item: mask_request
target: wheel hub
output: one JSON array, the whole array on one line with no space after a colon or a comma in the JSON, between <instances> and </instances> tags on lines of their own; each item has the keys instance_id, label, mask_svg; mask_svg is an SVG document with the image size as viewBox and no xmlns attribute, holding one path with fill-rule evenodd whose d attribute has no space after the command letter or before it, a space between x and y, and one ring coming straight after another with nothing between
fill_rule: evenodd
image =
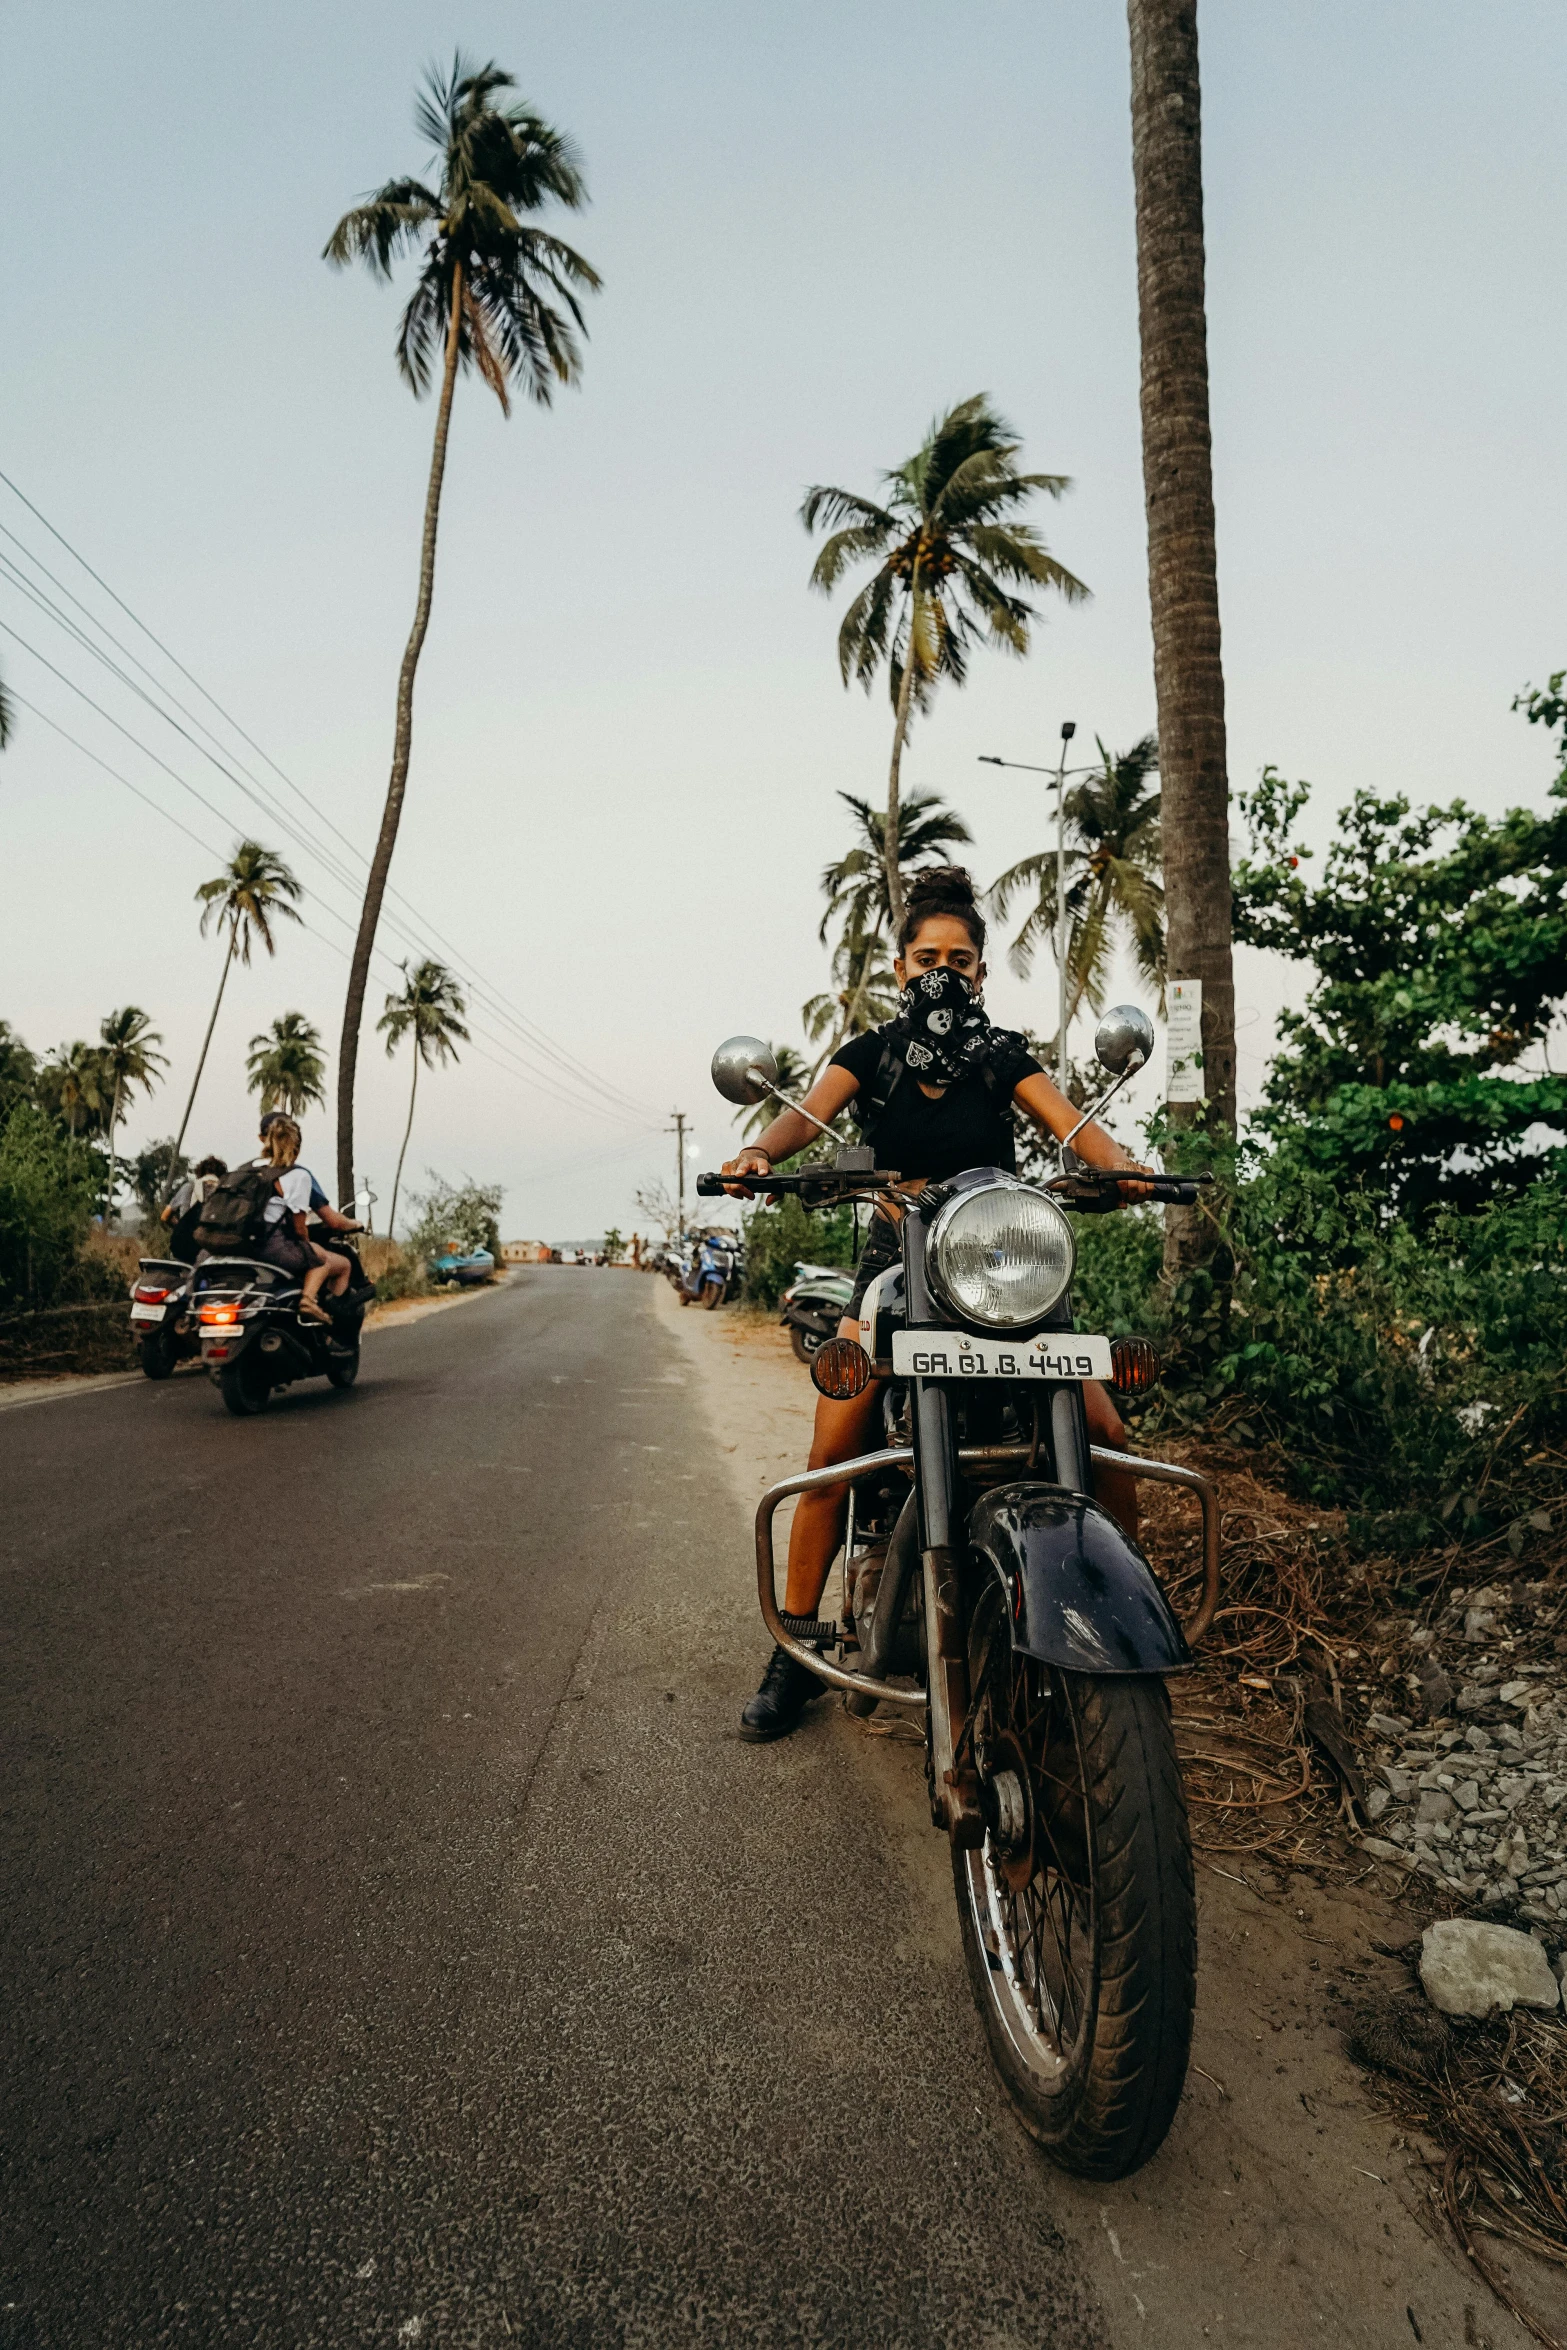
<instances>
[{"instance_id":1,"label":"wheel hub","mask_svg":"<svg viewBox=\"0 0 1567 2350\"><path fill-rule=\"evenodd\" d=\"M989 1835L993 1862L999 1877L1013 1893L1022 1892L1034 1875L1035 1812L1030 1774L1021 1744L1011 1731L1002 1731L989 1741L982 1785L982 1803Z\"/></svg>"}]
</instances>

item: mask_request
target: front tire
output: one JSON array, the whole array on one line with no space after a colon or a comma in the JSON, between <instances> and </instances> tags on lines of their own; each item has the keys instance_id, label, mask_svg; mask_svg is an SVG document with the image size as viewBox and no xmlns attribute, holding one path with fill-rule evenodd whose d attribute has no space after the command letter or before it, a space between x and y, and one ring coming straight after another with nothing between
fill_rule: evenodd
<instances>
[{"instance_id":1,"label":"front tire","mask_svg":"<svg viewBox=\"0 0 1567 2350\"><path fill-rule=\"evenodd\" d=\"M248 1350L234 1362L224 1367L218 1378L224 1405L233 1416L255 1416L266 1410L270 1400L271 1389L259 1357L252 1351Z\"/></svg>"},{"instance_id":2,"label":"front tire","mask_svg":"<svg viewBox=\"0 0 1567 2350\"><path fill-rule=\"evenodd\" d=\"M975 1609L970 1648L977 1750L994 1786L1009 1776L1006 1841L993 1831L979 1850L952 1850L955 1887L970 1980L997 2069L1025 2126L1060 2167L1097 2180L1125 2177L1151 2158L1169 2130L1185 2084L1195 2003L1196 1907L1190 1836L1166 1689L1158 1678L1098 1678L1060 1672L1013 1653L1000 1588L992 1583Z\"/></svg>"}]
</instances>

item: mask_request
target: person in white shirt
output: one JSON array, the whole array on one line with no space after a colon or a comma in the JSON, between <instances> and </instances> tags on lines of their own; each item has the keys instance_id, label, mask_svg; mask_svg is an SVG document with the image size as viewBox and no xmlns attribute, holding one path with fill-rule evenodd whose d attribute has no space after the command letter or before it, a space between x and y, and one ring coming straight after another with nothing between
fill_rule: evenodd
<instances>
[{"instance_id":1,"label":"person in white shirt","mask_svg":"<svg viewBox=\"0 0 1567 2350\"><path fill-rule=\"evenodd\" d=\"M341 1295L349 1283L352 1268L348 1257L326 1250L309 1238L307 1221L312 1185L310 1173L296 1164L302 1144L301 1130L290 1117L274 1116L268 1126L256 1167L276 1170L275 1192L264 1209L265 1236L260 1254L263 1259L302 1279L301 1314L305 1318L329 1324L330 1316L318 1301L323 1284L330 1283L332 1295Z\"/></svg>"}]
</instances>

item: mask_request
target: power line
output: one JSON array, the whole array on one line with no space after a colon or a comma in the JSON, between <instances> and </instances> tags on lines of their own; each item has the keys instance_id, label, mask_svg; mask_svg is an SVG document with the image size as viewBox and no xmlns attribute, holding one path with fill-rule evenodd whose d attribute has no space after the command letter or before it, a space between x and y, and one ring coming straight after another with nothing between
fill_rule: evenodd
<instances>
[{"instance_id":1,"label":"power line","mask_svg":"<svg viewBox=\"0 0 1567 2350\"><path fill-rule=\"evenodd\" d=\"M472 986L490 1001L493 1014L518 1030L520 1040L553 1061L563 1076L580 1083L585 1077L597 1090L616 1099L641 1118L649 1115L646 1107L617 1084L600 1076L575 1054L560 1045L481 975L468 957L441 934L398 889L387 890L457 961ZM300 800L318 824L328 828L358 862L368 867L369 862L325 812L320 810L185 665L5 473L0 470L0 480L155 647ZM16 535L8 530L4 534L23 550L28 560L83 612L93 625L165 695L214 742L218 739L123 645L83 603L58 581ZM269 795L264 795L258 781L252 776L250 789L244 783L163 711L158 712L205 756L279 822L288 823ZM56 611L52 616L145 701L148 696L83 638L74 625ZM309 853L319 856L330 872L333 864L313 837L307 845ZM37 594L15 574L14 566L8 565L15 583L38 604ZM354 886L349 876L338 873L334 875L344 886Z\"/></svg>"},{"instance_id":2,"label":"power line","mask_svg":"<svg viewBox=\"0 0 1567 2350\"><path fill-rule=\"evenodd\" d=\"M612 1122L631 1123L640 1114L629 1108L621 1108L615 1101L598 1098L597 1093L569 1092L562 1090L563 1083L581 1088L584 1082L571 1071L555 1071L537 1068L528 1062L525 1048L508 1039L499 1038L481 1028L478 1032L503 1051L511 1053L522 1066L509 1072L522 1077L560 1105L607 1118ZM99 702L52 662L8 623L0 619L0 628L53 675L191 796L210 814L226 826L231 820L180 773L129 729ZM357 926L317 892L318 909L354 935ZM88 756L132 790L137 788L92 752L86 752ZM285 827L294 842L301 843L310 854L313 845L289 822ZM333 872L330 861L322 859L329 874L342 885L351 886L341 874ZM390 965L390 959L380 947L373 951ZM418 941L402 931L408 943L418 949ZM401 974L399 966L391 965L394 970ZM65 729L56 727L56 731L65 734ZM146 799L146 794L138 792L137 796ZM147 801L149 805L157 807L157 802ZM75 742L75 738L66 735L66 739ZM393 924L401 931L401 924Z\"/></svg>"}]
</instances>

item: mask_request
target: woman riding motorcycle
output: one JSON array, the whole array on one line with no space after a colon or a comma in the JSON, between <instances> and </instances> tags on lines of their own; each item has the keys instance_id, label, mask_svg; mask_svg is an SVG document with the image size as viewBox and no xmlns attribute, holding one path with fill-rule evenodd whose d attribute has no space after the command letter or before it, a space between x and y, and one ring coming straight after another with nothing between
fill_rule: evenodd
<instances>
[{"instance_id":1,"label":"woman riding motorcycle","mask_svg":"<svg viewBox=\"0 0 1567 2350\"><path fill-rule=\"evenodd\" d=\"M968 873L952 866L919 873L910 885L894 970L902 993L894 1020L843 1045L805 1099L805 1108L825 1124L854 1102L856 1118L881 1167L898 1171L908 1192L980 1165L1016 1172L1014 1106L1043 1131L1062 1139L1080 1114L1047 1076L1021 1033L993 1028L983 1008L985 927ZM817 1489L800 1497L790 1535L785 1612L813 1618L843 1536L848 1488ZM822 1683L776 1647L758 1690L741 1713L741 1738L761 1743L790 1733ZM852 1402L818 1399L809 1466L817 1469L876 1449L882 1416L882 1385L874 1382ZM763 1175L817 1138L818 1127L788 1108L722 1171L727 1175ZM900 1260L899 1209L879 1203L839 1335L858 1337L860 1311L869 1283ZM1086 1382L1083 1398L1092 1442L1120 1450L1125 1430L1106 1389ZM1100 1473L1097 1498L1136 1537L1136 1484L1124 1474ZM1103 1169L1135 1165L1104 1129L1090 1123L1072 1146L1087 1163Z\"/></svg>"}]
</instances>

